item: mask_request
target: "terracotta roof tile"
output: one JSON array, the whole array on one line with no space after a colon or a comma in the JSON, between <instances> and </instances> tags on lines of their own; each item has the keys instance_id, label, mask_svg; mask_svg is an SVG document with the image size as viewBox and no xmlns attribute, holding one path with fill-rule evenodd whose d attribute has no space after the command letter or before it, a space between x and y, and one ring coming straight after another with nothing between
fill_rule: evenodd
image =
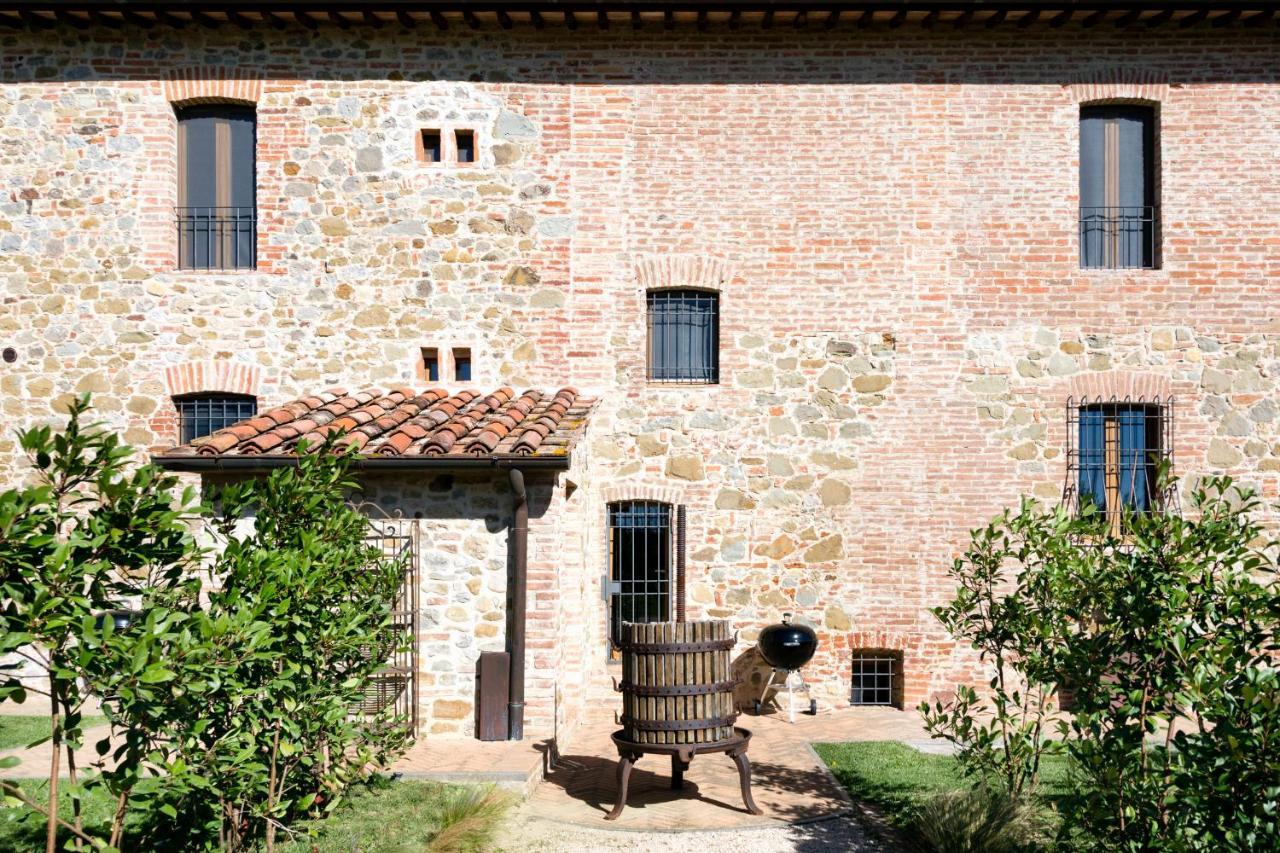
<instances>
[{"instance_id":1,"label":"terracotta roof tile","mask_svg":"<svg viewBox=\"0 0 1280 853\"><path fill-rule=\"evenodd\" d=\"M508 386L484 395L474 389L449 393L438 387L419 392L404 387L384 391L374 388L351 392L339 387L295 400L163 453L163 458L183 457L287 456L295 453L300 442L313 446L334 432L344 432L343 445L354 445L362 455L382 457L481 457L493 455L566 456L582 433L594 401L581 396L575 388L563 388L553 394L529 389L518 395Z\"/></svg>"}]
</instances>

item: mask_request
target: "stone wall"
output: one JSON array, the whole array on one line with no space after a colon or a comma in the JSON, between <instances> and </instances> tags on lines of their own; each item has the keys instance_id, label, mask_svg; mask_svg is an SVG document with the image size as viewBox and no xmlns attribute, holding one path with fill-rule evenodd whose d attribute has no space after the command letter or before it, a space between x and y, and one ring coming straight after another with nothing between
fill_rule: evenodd
<instances>
[{"instance_id":1,"label":"stone wall","mask_svg":"<svg viewBox=\"0 0 1280 853\"><path fill-rule=\"evenodd\" d=\"M1026 492L1054 501L1063 488L1064 406L1070 396L1158 386L1175 394L1178 473L1233 472L1276 499L1280 480L1275 379L1279 367L1280 95L1271 34L1239 29L1078 30L1064 29L926 31L592 31L258 30L0 34L0 343L18 350L0 377L7 426L44 422L76 391L93 391L101 414L141 447L171 444L173 378L210 364L208 384L248 381L266 405L321 387L412 383L420 347L471 346L477 385L577 385L602 400L578 457L590 474L551 490L534 546L530 615L548 628L532 651L530 715L543 730L571 728L587 696L605 700L604 615L598 580L606 569L605 501L656 494L689 506L690 614L731 618L744 641L786 609L817 625L824 647L808 673L826 702L847 698L850 648L902 650L908 704L980 674L973 658L939 631L925 609L946 599L945 569L971 529ZM228 96L258 103L259 270L242 274L174 270L174 98ZM1081 101L1139 98L1159 103L1163 268L1149 271L1079 270L1077 256L1077 118ZM713 387L662 387L644 381L644 290L663 285L708 287L721 293L721 383ZM500 536L472 521L440 529L438 631L463 661L491 643L502 591L492 585ZM413 151L418 128L474 128L482 156L469 167L418 164ZM463 666L433 682L433 702L469 701ZM462 706L430 717L435 731L465 732ZM0 472L21 476L10 434L0 437ZM501 518L505 497L475 489Z\"/></svg>"}]
</instances>

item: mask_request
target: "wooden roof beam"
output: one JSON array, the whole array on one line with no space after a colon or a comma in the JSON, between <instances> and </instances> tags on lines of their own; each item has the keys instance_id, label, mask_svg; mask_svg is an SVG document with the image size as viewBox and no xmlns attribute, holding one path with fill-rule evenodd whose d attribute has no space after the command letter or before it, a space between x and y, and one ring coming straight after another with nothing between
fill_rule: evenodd
<instances>
[{"instance_id":1,"label":"wooden roof beam","mask_svg":"<svg viewBox=\"0 0 1280 853\"><path fill-rule=\"evenodd\" d=\"M327 15L329 21L341 29L346 30L350 28L351 24L347 18L336 10L328 10Z\"/></svg>"},{"instance_id":2,"label":"wooden roof beam","mask_svg":"<svg viewBox=\"0 0 1280 853\"><path fill-rule=\"evenodd\" d=\"M796 29L803 29L807 24L807 10L799 10L793 19L792 25Z\"/></svg>"},{"instance_id":3,"label":"wooden roof beam","mask_svg":"<svg viewBox=\"0 0 1280 853\"><path fill-rule=\"evenodd\" d=\"M305 12L299 10L293 13L294 19L303 26L313 31L319 29L319 22Z\"/></svg>"},{"instance_id":4,"label":"wooden roof beam","mask_svg":"<svg viewBox=\"0 0 1280 853\"><path fill-rule=\"evenodd\" d=\"M439 31L446 31L449 27L448 21L439 11L431 10L429 16L433 23Z\"/></svg>"},{"instance_id":5,"label":"wooden roof beam","mask_svg":"<svg viewBox=\"0 0 1280 853\"><path fill-rule=\"evenodd\" d=\"M1208 16L1209 12L1207 8L1202 8L1180 19L1178 23L1179 27L1184 28L1195 26L1203 22Z\"/></svg>"},{"instance_id":6,"label":"wooden roof beam","mask_svg":"<svg viewBox=\"0 0 1280 853\"><path fill-rule=\"evenodd\" d=\"M228 9L226 14L229 21L241 29L246 30L251 30L254 26L254 22L239 12Z\"/></svg>"},{"instance_id":7,"label":"wooden roof beam","mask_svg":"<svg viewBox=\"0 0 1280 853\"><path fill-rule=\"evenodd\" d=\"M862 14L856 23L856 27L863 29L870 27L873 22L875 14L873 10L867 9Z\"/></svg>"},{"instance_id":8,"label":"wooden roof beam","mask_svg":"<svg viewBox=\"0 0 1280 853\"><path fill-rule=\"evenodd\" d=\"M369 10L364 10L362 13L363 22L368 26L374 29L381 29L384 25L384 21Z\"/></svg>"},{"instance_id":9,"label":"wooden roof beam","mask_svg":"<svg viewBox=\"0 0 1280 853\"><path fill-rule=\"evenodd\" d=\"M478 17L470 10L463 10L463 19L470 29L477 30L481 28L481 23Z\"/></svg>"},{"instance_id":10,"label":"wooden roof beam","mask_svg":"<svg viewBox=\"0 0 1280 853\"><path fill-rule=\"evenodd\" d=\"M959 29L971 22L974 16L974 11L971 9L966 9L952 21L952 24L955 29Z\"/></svg>"},{"instance_id":11,"label":"wooden roof beam","mask_svg":"<svg viewBox=\"0 0 1280 853\"><path fill-rule=\"evenodd\" d=\"M60 11L55 13L55 19L60 23L82 31L91 27L91 22L86 16ZM185 26L185 21L180 23ZM175 17L173 21L179 21Z\"/></svg>"},{"instance_id":12,"label":"wooden roof beam","mask_svg":"<svg viewBox=\"0 0 1280 853\"><path fill-rule=\"evenodd\" d=\"M1096 26L1101 23L1110 10L1102 9L1086 17L1082 22L1082 27L1087 28L1091 28Z\"/></svg>"},{"instance_id":13,"label":"wooden roof beam","mask_svg":"<svg viewBox=\"0 0 1280 853\"><path fill-rule=\"evenodd\" d=\"M1123 15L1114 22L1114 27L1122 29L1128 27L1137 21L1140 17L1143 11L1140 7L1136 7Z\"/></svg>"},{"instance_id":14,"label":"wooden roof beam","mask_svg":"<svg viewBox=\"0 0 1280 853\"><path fill-rule=\"evenodd\" d=\"M574 13L571 9L566 9L563 13L563 20L566 27L572 31L576 31L579 25L576 17Z\"/></svg>"},{"instance_id":15,"label":"wooden roof beam","mask_svg":"<svg viewBox=\"0 0 1280 853\"><path fill-rule=\"evenodd\" d=\"M1216 17L1211 21L1211 26L1215 28L1227 26L1238 20L1241 14L1241 10L1237 8Z\"/></svg>"},{"instance_id":16,"label":"wooden roof beam","mask_svg":"<svg viewBox=\"0 0 1280 853\"><path fill-rule=\"evenodd\" d=\"M1276 9L1269 9L1260 12L1245 19L1242 24L1246 27L1254 27L1262 25L1274 17Z\"/></svg>"},{"instance_id":17,"label":"wooden roof beam","mask_svg":"<svg viewBox=\"0 0 1280 853\"><path fill-rule=\"evenodd\" d=\"M1067 8L1049 20L1048 26L1055 29L1060 28L1068 23L1074 15L1075 9Z\"/></svg>"},{"instance_id":18,"label":"wooden roof beam","mask_svg":"<svg viewBox=\"0 0 1280 853\"><path fill-rule=\"evenodd\" d=\"M1000 25L1006 20L1008 13L1008 9L999 9L984 21L986 28L992 29Z\"/></svg>"},{"instance_id":19,"label":"wooden roof beam","mask_svg":"<svg viewBox=\"0 0 1280 853\"><path fill-rule=\"evenodd\" d=\"M889 29L896 29L900 27L905 23L907 15L907 9L904 7L897 12L890 20L888 23Z\"/></svg>"},{"instance_id":20,"label":"wooden roof beam","mask_svg":"<svg viewBox=\"0 0 1280 853\"><path fill-rule=\"evenodd\" d=\"M643 27L643 20L638 10L632 10L630 16L632 29L639 32Z\"/></svg>"},{"instance_id":21,"label":"wooden roof beam","mask_svg":"<svg viewBox=\"0 0 1280 853\"><path fill-rule=\"evenodd\" d=\"M1175 10L1171 6L1148 18L1145 22L1148 27L1153 27L1161 25L1168 22L1173 16Z\"/></svg>"},{"instance_id":22,"label":"wooden roof beam","mask_svg":"<svg viewBox=\"0 0 1280 853\"><path fill-rule=\"evenodd\" d=\"M611 24L608 11L600 10L597 14L597 25L599 30L604 31L609 31Z\"/></svg>"},{"instance_id":23,"label":"wooden roof beam","mask_svg":"<svg viewBox=\"0 0 1280 853\"><path fill-rule=\"evenodd\" d=\"M936 25L940 17L940 13L938 9L932 9L921 21L921 27L927 30L932 30Z\"/></svg>"},{"instance_id":24,"label":"wooden roof beam","mask_svg":"<svg viewBox=\"0 0 1280 853\"><path fill-rule=\"evenodd\" d=\"M840 10L834 8L828 15L824 21L823 24L824 29L833 29L838 25L840 16Z\"/></svg>"},{"instance_id":25,"label":"wooden roof beam","mask_svg":"<svg viewBox=\"0 0 1280 853\"><path fill-rule=\"evenodd\" d=\"M1034 24L1039 18L1041 13L1037 8L1020 17L1016 25L1019 29L1024 29Z\"/></svg>"}]
</instances>

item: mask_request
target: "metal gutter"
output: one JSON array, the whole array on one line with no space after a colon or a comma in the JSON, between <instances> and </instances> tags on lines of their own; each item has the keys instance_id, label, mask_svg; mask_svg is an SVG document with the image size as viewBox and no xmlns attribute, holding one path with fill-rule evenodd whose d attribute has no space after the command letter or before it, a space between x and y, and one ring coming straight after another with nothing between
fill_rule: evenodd
<instances>
[{"instance_id":1,"label":"metal gutter","mask_svg":"<svg viewBox=\"0 0 1280 853\"><path fill-rule=\"evenodd\" d=\"M452 456L388 457L357 457L353 467L357 470L370 473L404 471L459 471L508 470L517 468L530 471L568 471L571 464L571 455L545 457L510 455L476 457L472 458ZM178 456L152 455L151 462L164 470L193 473L254 473L295 466L298 459L294 456Z\"/></svg>"},{"instance_id":2,"label":"metal gutter","mask_svg":"<svg viewBox=\"0 0 1280 853\"><path fill-rule=\"evenodd\" d=\"M524 682L526 642L528 510L527 495L522 470L512 467L507 474L513 497L513 522L511 530L512 580L509 606L511 618L506 644L509 655L508 740L523 740Z\"/></svg>"}]
</instances>

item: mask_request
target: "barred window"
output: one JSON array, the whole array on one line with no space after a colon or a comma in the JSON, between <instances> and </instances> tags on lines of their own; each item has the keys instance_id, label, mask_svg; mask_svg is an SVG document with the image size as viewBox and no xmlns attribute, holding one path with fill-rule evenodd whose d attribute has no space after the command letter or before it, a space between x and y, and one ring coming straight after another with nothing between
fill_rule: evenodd
<instances>
[{"instance_id":1,"label":"barred window","mask_svg":"<svg viewBox=\"0 0 1280 853\"><path fill-rule=\"evenodd\" d=\"M256 182L255 171L256 117L252 106L214 105L178 109L178 206L176 210L179 269L251 269L255 267L256 241Z\"/></svg>"},{"instance_id":2,"label":"barred window","mask_svg":"<svg viewBox=\"0 0 1280 853\"><path fill-rule=\"evenodd\" d=\"M609 634L611 641L617 640L623 622L663 622L683 619L684 507L653 501L637 500L608 504L609 552L609 573L605 581L610 623Z\"/></svg>"},{"instance_id":3,"label":"barred window","mask_svg":"<svg viewBox=\"0 0 1280 853\"><path fill-rule=\"evenodd\" d=\"M854 650L852 657L851 705L864 705L902 707L901 686L902 652L885 650Z\"/></svg>"},{"instance_id":4,"label":"barred window","mask_svg":"<svg viewBox=\"0 0 1280 853\"><path fill-rule=\"evenodd\" d=\"M1081 514L1091 507L1106 514L1114 532L1119 533L1124 512L1148 512L1161 506L1164 499L1159 490L1159 468L1164 461L1172 461L1173 433L1173 400L1116 399L1068 401L1067 411L1069 448L1066 491L1074 509Z\"/></svg>"},{"instance_id":5,"label":"barred window","mask_svg":"<svg viewBox=\"0 0 1280 853\"><path fill-rule=\"evenodd\" d=\"M648 333L647 376L650 381L693 384L714 384L718 382L718 358L719 340L718 317L718 293L687 289L652 291L647 296Z\"/></svg>"},{"instance_id":6,"label":"barred window","mask_svg":"<svg viewBox=\"0 0 1280 853\"><path fill-rule=\"evenodd\" d=\"M197 438L208 435L246 419L254 417L257 413L257 400L254 396L225 393L202 393L175 397L174 402L179 415L181 443L188 443Z\"/></svg>"}]
</instances>

